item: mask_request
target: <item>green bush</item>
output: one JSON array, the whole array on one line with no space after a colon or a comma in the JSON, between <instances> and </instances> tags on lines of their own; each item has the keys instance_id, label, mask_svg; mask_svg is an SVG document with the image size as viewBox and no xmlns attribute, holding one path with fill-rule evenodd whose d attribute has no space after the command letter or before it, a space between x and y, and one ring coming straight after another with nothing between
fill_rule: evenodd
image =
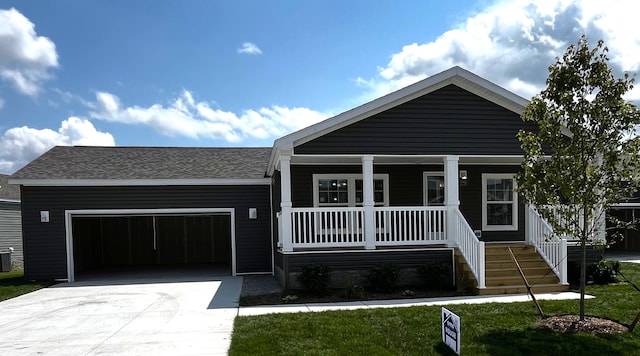
<instances>
[{"instance_id":1,"label":"green bush","mask_svg":"<svg viewBox=\"0 0 640 356\"><path fill-rule=\"evenodd\" d=\"M344 298L354 300L363 299L365 295L364 290L362 287L357 284L350 284L343 289L343 296Z\"/></svg>"},{"instance_id":2,"label":"green bush","mask_svg":"<svg viewBox=\"0 0 640 356\"><path fill-rule=\"evenodd\" d=\"M418 267L418 273L428 289L437 289L435 290L450 288L453 286L452 279L453 270L450 264L439 262L441 263L435 263L425 264Z\"/></svg>"},{"instance_id":3,"label":"green bush","mask_svg":"<svg viewBox=\"0 0 640 356\"><path fill-rule=\"evenodd\" d=\"M594 284L604 285L617 282L617 276L620 270L620 265L618 261L612 260L602 260L598 262L589 265L587 269L588 279L592 280Z\"/></svg>"},{"instance_id":4,"label":"green bush","mask_svg":"<svg viewBox=\"0 0 640 356\"><path fill-rule=\"evenodd\" d=\"M327 293L330 279L330 270L328 266L323 264L308 264L303 266L301 271L297 278L301 284L305 292L316 295L324 295Z\"/></svg>"},{"instance_id":5,"label":"green bush","mask_svg":"<svg viewBox=\"0 0 640 356\"><path fill-rule=\"evenodd\" d=\"M382 292L391 292L395 289L397 281L398 275L398 271L396 266L390 263L384 263L386 264L381 264L372 268L367 278L369 289L373 291Z\"/></svg>"}]
</instances>

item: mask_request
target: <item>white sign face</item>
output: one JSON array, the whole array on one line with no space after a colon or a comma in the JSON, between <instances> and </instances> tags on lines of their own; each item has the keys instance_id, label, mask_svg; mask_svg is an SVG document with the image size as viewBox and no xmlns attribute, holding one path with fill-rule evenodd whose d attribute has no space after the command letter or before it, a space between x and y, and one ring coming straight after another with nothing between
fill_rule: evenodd
<instances>
[{"instance_id":1,"label":"white sign face","mask_svg":"<svg viewBox=\"0 0 640 356\"><path fill-rule=\"evenodd\" d=\"M445 308L442 308L442 338L443 342L459 355L460 353L460 338L461 334L460 323L460 317Z\"/></svg>"},{"instance_id":2,"label":"white sign face","mask_svg":"<svg viewBox=\"0 0 640 356\"><path fill-rule=\"evenodd\" d=\"M40 216L42 224L43 223L48 223L49 221L49 211L40 211Z\"/></svg>"}]
</instances>

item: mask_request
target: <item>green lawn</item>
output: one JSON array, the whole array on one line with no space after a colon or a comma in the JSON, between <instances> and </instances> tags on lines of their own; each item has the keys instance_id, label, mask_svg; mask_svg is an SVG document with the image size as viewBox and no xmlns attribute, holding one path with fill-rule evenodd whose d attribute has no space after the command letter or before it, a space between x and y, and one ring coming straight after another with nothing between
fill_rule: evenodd
<instances>
[{"instance_id":1,"label":"green lawn","mask_svg":"<svg viewBox=\"0 0 640 356\"><path fill-rule=\"evenodd\" d=\"M46 282L29 282L24 279L22 270L15 270L17 271L5 272L0 272L0 301L6 300L24 294L49 286L52 283Z\"/></svg>"},{"instance_id":2,"label":"green lawn","mask_svg":"<svg viewBox=\"0 0 640 356\"><path fill-rule=\"evenodd\" d=\"M441 343L440 313L442 307L410 307L403 308L288 314L277 314L236 318L230 351L230 355L453 355L453 351ZM586 355L637 355L640 351L640 326L632 333L596 336L584 333L572 334L555 333L537 325L539 318L536 308L531 302L526 303L467 305L450 305L449 309L460 316L462 332L462 355L563 355L567 354ZM587 292L597 297L587 301L587 314L613 319L629 325L640 310L640 294L628 284L605 286L589 286ZM577 313L580 304L576 301L542 301L541 305L547 315ZM621 271L638 285L640 282L640 265L624 263Z\"/></svg>"}]
</instances>

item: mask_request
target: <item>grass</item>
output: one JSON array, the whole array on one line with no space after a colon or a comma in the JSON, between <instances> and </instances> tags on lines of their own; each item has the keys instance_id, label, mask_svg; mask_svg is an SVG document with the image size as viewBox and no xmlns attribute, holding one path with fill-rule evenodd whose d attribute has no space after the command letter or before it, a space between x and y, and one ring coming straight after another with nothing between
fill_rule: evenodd
<instances>
[{"instance_id":1,"label":"grass","mask_svg":"<svg viewBox=\"0 0 640 356\"><path fill-rule=\"evenodd\" d=\"M30 282L25 280L21 269L9 272L0 272L0 301L2 301L35 291L36 290L49 286L51 282Z\"/></svg>"},{"instance_id":2,"label":"grass","mask_svg":"<svg viewBox=\"0 0 640 356\"><path fill-rule=\"evenodd\" d=\"M229 355L342 355L346 354L363 355L456 355L441 342L440 307L409 307L400 308L289 314L276 314L236 318ZM535 307L531 302L505 304L493 303L478 305L452 305L447 308L461 317L461 353L468 355L561 355L568 354L591 355L636 355L640 349L640 331L611 335L593 335L585 333L568 334L556 333L537 325L539 318ZM586 301L587 314L616 320L629 325L640 310L640 293L627 284L604 286L588 286L587 293L597 297ZM579 301L540 301L546 315L576 314L579 309ZM622 272L636 284L640 283L640 264L622 263Z\"/></svg>"}]
</instances>

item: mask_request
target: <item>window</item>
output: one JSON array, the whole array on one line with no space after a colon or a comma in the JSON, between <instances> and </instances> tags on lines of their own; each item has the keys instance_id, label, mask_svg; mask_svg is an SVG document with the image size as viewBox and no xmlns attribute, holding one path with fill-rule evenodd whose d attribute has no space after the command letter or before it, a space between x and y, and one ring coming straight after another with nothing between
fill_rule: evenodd
<instances>
[{"instance_id":1,"label":"window","mask_svg":"<svg viewBox=\"0 0 640 356\"><path fill-rule=\"evenodd\" d=\"M514 191L515 187L515 182L513 174L482 174L482 187L483 205L482 210L483 230L492 231L513 231L518 230L517 195Z\"/></svg>"},{"instance_id":2,"label":"window","mask_svg":"<svg viewBox=\"0 0 640 356\"><path fill-rule=\"evenodd\" d=\"M314 184L314 206L362 206L364 198L362 174L317 174L313 176ZM384 206L388 205L388 175L384 174L374 174L374 200L376 206Z\"/></svg>"},{"instance_id":3,"label":"window","mask_svg":"<svg viewBox=\"0 0 640 356\"><path fill-rule=\"evenodd\" d=\"M424 206L443 206L445 197L445 189L444 172L423 172L424 190Z\"/></svg>"}]
</instances>

